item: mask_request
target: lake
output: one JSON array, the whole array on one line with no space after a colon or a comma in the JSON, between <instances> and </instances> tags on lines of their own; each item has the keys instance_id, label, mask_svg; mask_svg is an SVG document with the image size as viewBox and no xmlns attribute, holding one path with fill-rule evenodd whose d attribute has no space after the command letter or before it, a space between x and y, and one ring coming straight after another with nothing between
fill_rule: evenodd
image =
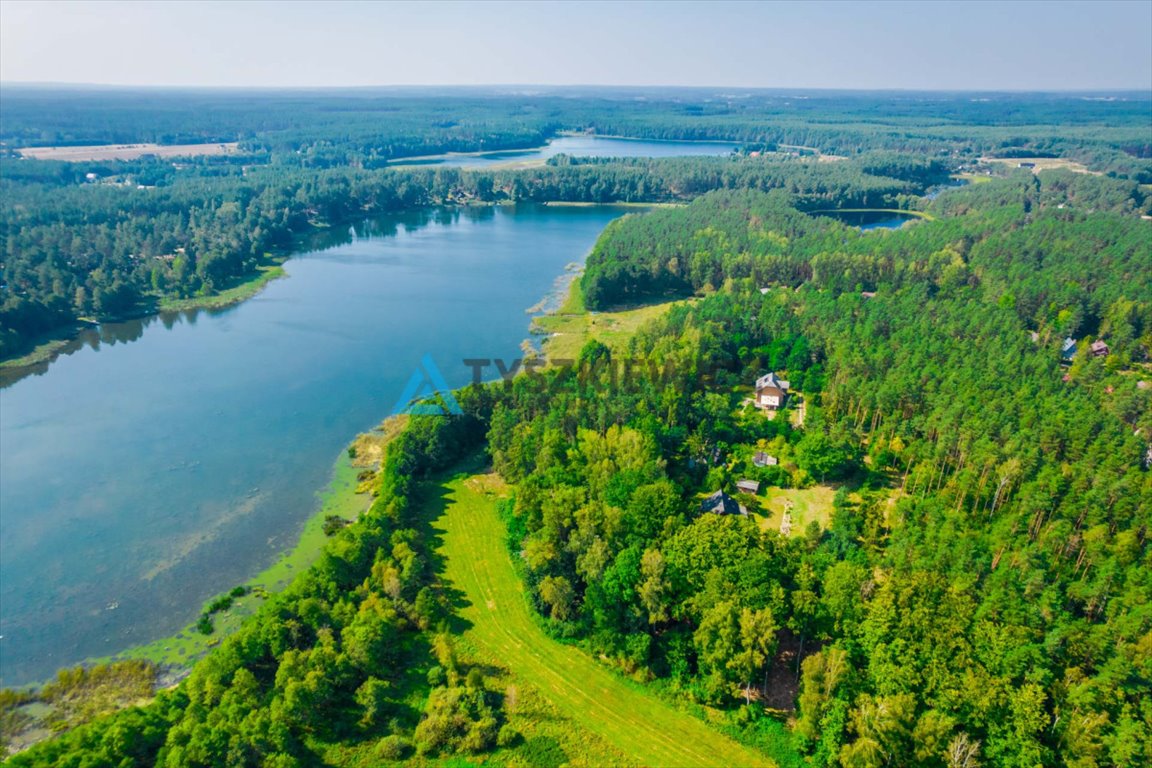
<instances>
[{"instance_id":1,"label":"lake","mask_svg":"<svg viewBox=\"0 0 1152 768\"><path fill-rule=\"evenodd\" d=\"M229 309L168 314L91 331L41 374L19 380L0 393L0 676L5 686L45 679L60 667L166 636L193 621L206 600L255 574L293 545L336 458L357 432L371 428L392 412L423 356L428 353L451 387L471 379L464 358L518 358L531 321L526 310L549 293L568 263L582 261L605 225L623 212L619 207L516 207L428 210L384 218L329 233L314 249L286 262L287 277L273 282L256 297Z\"/></svg>"},{"instance_id":2,"label":"lake","mask_svg":"<svg viewBox=\"0 0 1152 768\"><path fill-rule=\"evenodd\" d=\"M856 227L864 231L880 229L895 229L918 217L911 214L889 211L855 211L848 210L844 211L816 211L812 214L836 219L850 226Z\"/></svg>"},{"instance_id":3,"label":"lake","mask_svg":"<svg viewBox=\"0 0 1152 768\"><path fill-rule=\"evenodd\" d=\"M735 144L719 142L658 141L588 136L564 136L553 140L543 147L521 150L514 150L477 154L450 154L394 160L392 165L414 165L465 168L480 168L516 162L546 160L557 155L566 154L575 157L645 157L720 156L729 154L739 147Z\"/></svg>"}]
</instances>

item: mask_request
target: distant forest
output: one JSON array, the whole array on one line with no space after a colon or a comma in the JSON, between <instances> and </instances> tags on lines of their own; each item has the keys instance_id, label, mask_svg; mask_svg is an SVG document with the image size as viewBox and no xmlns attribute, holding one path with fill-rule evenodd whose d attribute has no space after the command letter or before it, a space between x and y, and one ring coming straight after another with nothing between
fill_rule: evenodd
<instances>
[{"instance_id":1,"label":"distant forest","mask_svg":"<svg viewBox=\"0 0 1152 768\"><path fill-rule=\"evenodd\" d=\"M1109 207L1146 208L1147 183L1152 181L1152 144L1147 131L1152 101L1129 95L1110 101L1039 95L721 93L695 90L658 90L641 99L628 89L524 95L476 89L310 92L65 90L7 86L2 95L0 175L0 359L26 353L42 335L88 320L112 319L154 310L159 299L210 296L252 274L270 254L289 252L296 237L314 228L395 210L446 204L509 201L683 201L715 189L784 189L803 207L913 207L928 187L983 156L1060 156L1090 164L1113 180L1093 192ZM647 160L585 160L557 157L545 168L524 171L388 170L388 161L414 155L537 147L563 130L640 138L726 140L742 146L739 157ZM215 157L70 163L19 158L20 147L153 142L164 144L239 141L239 154ZM847 160L819 163L815 153Z\"/></svg>"}]
</instances>

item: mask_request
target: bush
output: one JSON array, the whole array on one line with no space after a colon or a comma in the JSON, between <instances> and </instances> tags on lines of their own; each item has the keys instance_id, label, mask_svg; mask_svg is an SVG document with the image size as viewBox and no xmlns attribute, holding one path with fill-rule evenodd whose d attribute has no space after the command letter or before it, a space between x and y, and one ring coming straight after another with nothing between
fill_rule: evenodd
<instances>
[{"instance_id":1,"label":"bush","mask_svg":"<svg viewBox=\"0 0 1152 768\"><path fill-rule=\"evenodd\" d=\"M513 746L520 740L520 735L518 731L510 725L506 724L499 729L497 737L497 746L504 748Z\"/></svg>"},{"instance_id":2,"label":"bush","mask_svg":"<svg viewBox=\"0 0 1152 768\"><path fill-rule=\"evenodd\" d=\"M325 516L322 526L322 530L325 536L332 536L347 525L348 521L337 515L330 514Z\"/></svg>"},{"instance_id":3,"label":"bush","mask_svg":"<svg viewBox=\"0 0 1152 768\"><path fill-rule=\"evenodd\" d=\"M228 610L233 605L233 597L229 595L225 595L214 599L205 610L205 614L212 614Z\"/></svg>"},{"instance_id":4,"label":"bush","mask_svg":"<svg viewBox=\"0 0 1152 768\"><path fill-rule=\"evenodd\" d=\"M390 735L380 740L376 746L375 753L377 757L388 760L403 760L412 752L412 743L406 737L399 735Z\"/></svg>"}]
</instances>

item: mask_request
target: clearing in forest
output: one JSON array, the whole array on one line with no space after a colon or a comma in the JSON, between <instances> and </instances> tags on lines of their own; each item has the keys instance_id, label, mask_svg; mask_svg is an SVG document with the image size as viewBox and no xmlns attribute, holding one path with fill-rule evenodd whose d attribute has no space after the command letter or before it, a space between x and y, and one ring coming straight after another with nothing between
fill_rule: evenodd
<instances>
[{"instance_id":1,"label":"clearing in forest","mask_svg":"<svg viewBox=\"0 0 1152 768\"><path fill-rule=\"evenodd\" d=\"M145 143L106 145L57 146L45 147L30 147L17 150L21 157L48 160L71 162L94 162L114 160L133 160L147 155L163 158L224 155L238 153L238 144L234 142L219 143L164 145Z\"/></svg>"},{"instance_id":2,"label":"clearing in forest","mask_svg":"<svg viewBox=\"0 0 1152 768\"><path fill-rule=\"evenodd\" d=\"M503 486L495 475L460 475L443 486L444 513L432 524L442 536L440 551L445 560L445 574L452 587L462 592L466 603L458 612L470 625L462 638L524 682L535 686L565 717L614 746L642 766L772 766L772 760L745 747L615 675L575 647L564 645L547 636L531 615L524 588L506 546L506 529L496 510Z\"/></svg>"},{"instance_id":3,"label":"clearing in forest","mask_svg":"<svg viewBox=\"0 0 1152 768\"><path fill-rule=\"evenodd\" d=\"M667 301L602 312L590 312L584 307L578 276L570 286L569 293L563 305L555 313L534 317L533 324L535 331L548 334L543 345L543 353L548 361L576 360L584 345L591 339L596 339L616 352L624 350L632 336L647 322L661 316L678 303L692 300Z\"/></svg>"}]
</instances>

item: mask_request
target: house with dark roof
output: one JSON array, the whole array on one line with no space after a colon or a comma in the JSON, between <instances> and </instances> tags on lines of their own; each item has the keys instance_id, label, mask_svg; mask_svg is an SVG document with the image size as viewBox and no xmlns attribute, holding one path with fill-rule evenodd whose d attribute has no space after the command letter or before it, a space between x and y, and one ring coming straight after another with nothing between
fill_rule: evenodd
<instances>
[{"instance_id":1,"label":"house with dark roof","mask_svg":"<svg viewBox=\"0 0 1152 768\"><path fill-rule=\"evenodd\" d=\"M790 384L789 382L778 378L774 372L761 377L756 381L754 402L757 408L765 410L774 411L784 406L787 400Z\"/></svg>"},{"instance_id":2,"label":"house with dark roof","mask_svg":"<svg viewBox=\"0 0 1152 768\"><path fill-rule=\"evenodd\" d=\"M1070 362L1074 359L1077 349L1077 342L1070 337L1066 337L1061 348L1061 360L1064 362Z\"/></svg>"},{"instance_id":3,"label":"house with dark roof","mask_svg":"<svg viewBox=\"0 0 1152 768\"><path fill-rule=\"evenodd\" d=\"M705 498L701 503L701 512L722 515L747 515L747 510L732 497L720 490Z\"/></svg>"}]
</instances>

